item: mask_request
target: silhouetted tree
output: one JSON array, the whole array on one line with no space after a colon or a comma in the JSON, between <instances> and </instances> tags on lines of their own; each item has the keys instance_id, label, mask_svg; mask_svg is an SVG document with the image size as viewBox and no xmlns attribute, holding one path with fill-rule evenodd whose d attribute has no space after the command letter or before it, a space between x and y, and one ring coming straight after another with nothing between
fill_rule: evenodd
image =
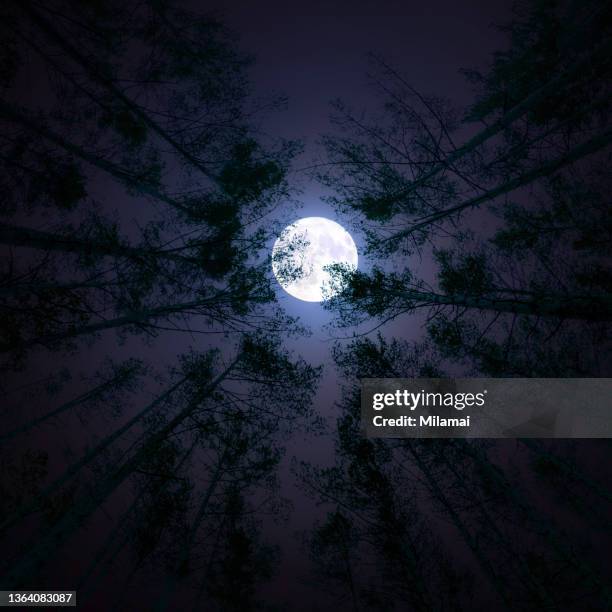
<instances>
[{"instance_id":1,"label":"silhouetted tree","mask_svg":"<svg viewBox=\"0 0 612 612\"><path fill-rule=\"evenodd\" d=\"M503 376L606 375L609 371L609 334L612 311L609 270L610 225L606 201L610 186L607 156L610 141L609 96L605 93L610 77L610 13L601 3L543 2L517 2L513 21L505 27L511 41L507 50L495 53L488 71L467 73L476 86L476 97L462 115L446 101L419 93L393 68L377 57L375 83L385 101L384 114L375 121L339 105L337 121L342 134L326 137L328 158L319 177L337 192L331 200L364 228L376 265L354 273L338 266L334 271L337 293L327 305L339 315L336 323L344 328L362 324L381 325L397 317L422 311L430 338L444 355L475 373ZM469 135L476 121L484 125L482 131Z\"/></svg>"},{"instance_id":2,"label":"silhouetted tree","mask_svg":"<svg viewBox=\"0 0 612 612\"><path fill-rule=\"evenodd\" d=\"M102 403L107 406L112 402L121 401L120 394L133 389L138 377L144 375L145 369L141 360L130 359L125 362L117 364L110 363L109 372L100 372L96 377L100 382L84 393L65 402L48 412L22 423L0 435L0 443L4 444L16 437L27 433L37 427L71 411L87 409L85 410L92 411Z\"/></svg>"},{"instance_id":3,"label":"silhouetted tree","mask_svg":"<svg viewBox=\"0 0 612 612\"><path fill-rule=\"evenodd\" d=\"M353 352L336 350L335 355L338 364L350 381L343 390L343 398L339 404L341 412L337 424L335 465L330 468L318 468L304 463L297 467L297 474L306 492L322 502L331 504L334 509L310 538L311 551L323 584L335 583L354 609L380 609L451 610L460 609L470 589L468 576L452 567L435 533L436 527L417 502L422 493L417 479L405 478L410 466L395 460L393 447L385 440L369 440L362 437L359 391L354 385L354 377L404 375L433 375L438 371L435 362L428 359L429 348L425 346L411 346L404 342L394 341L388 343L380 337L377 345L368 340L352 343ZM502 580L492 574L496 585ZM334 571L328 571L330 564L335 564Z\"/></svg>"},{"instance_id":4,"label":"silhouetted tree","mask_svg":"<svg viewBox=\"0 0 612 612\"><path fill-rule=\"evenodd\" d=\"M112 0L95 7L59 2L50 7L30 2L8 7L2 27L7 36L6 61L16 69L8 72L0 105L4 191L9 193L0 230L0 241L11 248L2 273L0 304L3 312L0 345L14 364L23 365L26 352L37 345L59 350L110 329L153 336L166 329L192 330L185 322L187 317L213 332L225 328L244 330L267 325L262 306L274 299L260 251L275 230L275 224L261 221L289 192L285 175L295 144L258 142L252 118L259 109L250 101L246 73L249 61L234 50L230 34L218 21L164 3L147 2L134 9ZM45 84L47 96L37 104L24 105L17 59L24 54L51 77ZM149 204L138 225L113 215L107 193L118 188L126 208ZM26 209L34 221L29 227L23 220Z\"/></svg>"},{"instance_id":5,"label":"silhouetted tree","mask_svg":"<svg viewBox=\"0 0 612 612\"><path fill-rule=\"evenodd\" d=\"M285 176L297 144L263 138L256 123L260 111L280 108L283 100L252 101L247 72L251 60L236 50L232 34L215 18L184 9L176 3L150 1L135 6L113 0L94 5L60 1L45 6L31 1L2 7L0 66L0 181L4 194L0 239L6 253L0 273L0 349L8 367L28 372L37 358L35 349L54 350L62 360L84 340L91 346L103 331L116 330L121 341L138 332L149 338L171 331L205 335L197 353L185 352L160 383L157 369L134 359L114 364L89 379L89 387L56 400L42 386L28 417L12 415L1 437L23 482L3 503L0 530L7 540L18 525L36 546L11 542L5 584L29 584L47 571L51 562L100 510L127 495L107 538L81 573L79 584L90 598L116 560L129 561L122 599L143 572L167 567L167 579L159 604L162 608L193 586L202 599L221 609L234 609L242 598L256 610L258 581L268 576L274 555L260 539L257 513L277 511L280 504L275 477L284 436L296 422L305 424L318 371L284 353L276 335L300 330L273 302L268 257L261 251L283 221L268 218L280 202L290 204L291 193ZM32 435L43 425L76 418L96 421L97 434L79 441L83 448L47 475L47 453L12 452L20 435ZM29 96L23 85L23 58L40 74L41 97ZM198 573L198 552L213 553L219 556L203 574ZM211 349L206 334L226 334L224 350ZM237 571L243 574L224 601L222 592ZM215 531L227 537L213 546ZM2 482L7 491L14 478Z\"/></svg>"},{"instance_id":6,"label":"silhouetted tree","mask_svg":"<svg viewBox=\"0 0 612 612\"><path fill-rule=\"evenodd\" d=\"M434 96L425 96L413 88L399 72L377 57L373 57L375 68L374 84L385 100L383 118L374 123L338 102L336 123L344 135L325 138L330 164L318 175L339 194L331 199L341 207L359 211L377 225L365 223L366 230L372 229L372 248L384 252L405 249L422 244L429 235L451 231L453 226L441 222L457 220L459 214L559 171L563 167L606 146L610 141L607 85L610 75L609 12L597 1L581 3L535 1L516 3L513 22L504 27L511 39L509 50L495 53L488 72L466 71L477 88L477 98L460 120L460 113L444 100ZM486 127L458 145L459 129L479 121Z\"/></svg>"},{"instance_id":7,"label":"silhouetted tree","mask_svg":"<svg viewBox=\"0 0 612 612\"><path fill-rule=\"evenodd\" d=\"M393 439L364 439L361 433L361 412L358 379L364 377L443 377L435 345L415 345L379 337L376 342L368 339L354 340L346 349L336 349L336 360L347 381L336 433L337 452L334 467L324 468L302 465L297 473L308 493L334 508L326 523L318 528L311 539L315 563L324 569L334 558L336 571L320 576L324 583L339 582L355 608L377 606L381 609L402 609L408 599L414 609L443 609L470 608L470 580L452 567L454 555L471 555L472 580L486 580L501 606L509 609L562 608L580 601L591 610L609 601L605 581L598 568L577 550L580 542L558 527L554 519L536 503L513 470L526 468L532 457L545 457L547 448L539 441L526 441L514 469L497 459L498 446L489 441ZM433 535L441 529L440 519L454 530L466 552L445 550L445 544ZM551 460L566 467L565 477L583 485L579 464L549 451ZM405 575L399 569L412 558L412 570ZM338 524L338 513L343 514L342 525L330 533L330 524ZM414 601L420 591L427 600ZM351 572L346 569L347 558L350 562ZM602 523L590 527L601 529Z\"/></svg>"},{"instance_id":8,"label":"silhouetted tree","mask_svg":"<svg viewBox=\"0 0 612 612\"><path fill-rule=\"evenodd\" d=\"M201 445L217 456L204 472L209 478L191 526L194 538L208 513L208 504L224 476L228 475L234 492L250 486L265 487L266 479L273 478L280 451L280 435L288 430L296 420L307 416L318 371L300 361L292 362L274 340L247 336L242 341L233 360L229 364L216 366L214 353L184 357L181 377L162 395L69 468L64 474L2 524L5 528L29 511L35 510L42 498L60 490L112 444L120 440L138 421L145 431L116 460L103 467L94 484L81 492L51 525L42 527L32 541L37 543L23 549L5 574L6 583L27 583L34 580L40 569L124 483L152 463L161 462L172 466L184 452L168 446L168 439L175 439L174 445L194 431ZM163 505L156 509L151 520L165 521L181 507L181 495L171 497L165 511ZM193 537L185 540L177 562L181 573L189 558ZM164 449L171 449L169 464ZM186 441L188 449L194 442Z\"/></svg>"}]
</instances>

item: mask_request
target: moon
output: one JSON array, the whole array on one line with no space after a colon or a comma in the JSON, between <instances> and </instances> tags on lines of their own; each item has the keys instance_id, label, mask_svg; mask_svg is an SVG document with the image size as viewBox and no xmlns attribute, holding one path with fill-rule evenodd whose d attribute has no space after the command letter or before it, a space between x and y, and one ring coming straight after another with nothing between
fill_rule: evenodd
<instances>
[{"instance_id":1,"label":"moon","mask_svg":"<svg viewBox=\"0 0 612 612\"><path fill-rule=\"evenodd\" d=\"M357 248L350 234L338 223L322 217L306 217L286 227L275 242L272 252L272 266L274 274L282 288L295 298L309 302L320 302L332 295L329 288L330 274L324 268L332 264L343 264L353 269L357 269L358 261ZM327 295L323 292L327 288Z\"/></svg>"}]
</instances>

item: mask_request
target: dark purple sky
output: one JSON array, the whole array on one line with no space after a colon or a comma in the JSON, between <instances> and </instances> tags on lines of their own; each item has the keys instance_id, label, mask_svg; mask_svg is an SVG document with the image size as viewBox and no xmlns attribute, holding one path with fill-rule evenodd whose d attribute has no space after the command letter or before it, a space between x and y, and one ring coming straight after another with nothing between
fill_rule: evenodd
<instances>
[{"instance_id":1,"label":"dark purple sky","mask_svg":"<svg viewBox=\"0 0 612 612\"><path fill-rule=\"evenodd\" d=\"M298 3L275 0L237 0L230 3L222 1L196 5L201 9L216 8L240 37L240 46L257 58L251 74L256 95L267 96L273 91L288 96L288 110L271 115L264 127L271 135L303 140L306 147L295 168L309 166L321 152L318 146L319 137L330 129L330 100L340 98L356 109L375 109L379 101L368 84L367 52L379 54L400 71L420 91L446 97L461 107L471 99L471 90L460 70L464 68L483 67L490 60L492 50L505 47L505 37L491 25L509 20L511 5L510 0L468 1L429 0L425 2L384 1L380 2L351 1ZM271 588L274 598L290 600L292 610L313 611L314 588L300 585L300 576L306 577L308 565L294 534L311 526L318 509L294 487L286 465L283 477L283 492L293 499L295 507L289 525L268 528L269 536L282 545L283 557L279 576ZM323 325L331 320L320 304L300 302L279 289L279 297L289 314L300 317L312 330L314 336L294 342L294 348L314 363L325 363L327 367L317 399L317 411L328 417L331 427L335 421L334 401L339 391L337 377L329 360L330 338ZM289 444L288 455L322 464L330 463L333 443L328 439L297 436ZM321 201L324 190L298 171L294 176L303 191L301 216L321 215L343 222L331 207ZM392 333L410 339L422 335L418 317L410 317L393 324Z\"/></svg>"},{"instance_id":2,"label":"dark purple sky","mask_svg":"<svg viewBox=\"0 0 612 612\"><path fill-rule=\"evenodd\" d=\"M509 18L511 2L507 0L400 2L359 2L353 1L296 3L277 0L247 0L200 2L193 0L192 6L199 11L217 11L238 35L242 50L254 55L256 60L251 73L255 95L265 97L274 92L288 97L288 110L271 114L262 127L272 136L303 140L306 146L304 154L296 161L296 169L308 166L322 153L318 146L319 137L331 128L329 120L331 99L341 98L355 108L374 110L379 101L368 84L367 52L376 52L394 66L419 90L451 99L459 107L471 100L470 89L460 72L460 68L481 67L490 60L491 52L504 46L505 38L491 26ZM309 568L306 557L300 550L296 532L308 529L321 511L296 488L288 469L291 456L325 465L333 460L332 438L297 434L288 442L287 461L283 468L283 494L293 500L294 510L288 525L266 525L266 535L282 547L281 572L269 589L274 600L291 602L287 609L310 612L316 608L316 590L301 583ZM288 314L298 316L312 331L312 337L292 341L291 346L309 361L326 365L324 377L316 401L316 409L334 425L336 414L333 404L339 393L339 382L330 360L331 339L324 325L332 319L320 304L300 302L278 288L278 295ZM331 207L321 201L324 191L303 172L296 171L292 176L301 190L302 211L299 216L326 216L349 226ZM178 353L200 340L181 335L164 334L146 352L159 370L174 362ZM143 354L140 340L132 339L117 349L117 335L110 333L104 336L91 353L83 343L78 356L93 362L106 351L116 357ZM105 198L131 218L137 218L148 204L134 200L133 207L126 207L123 190L109 183ZM409 339L421 336L420 318L406 317L389 328L388 332ZM64 359L53 354L53 368L57 368ZM41 377L49 368L48 356L40 369ZM29 96L35 101L38 92L28 84ZM83 443L90 438L83 436L77 442Z\"/></svg>"},{"instance_id":3,"label":"dark purple sky","mask_svg":"<svg viewBox=\"0 0 612 612\"><path fill-rule=\"evenodd\" d=\"M269 115L263 128L273 136L302 140L306 145L304 153L296 162L293 178L303 191L300 197L303 207L300 216L324 215L347 225L347 220L340 219L332 208L321 200L325 190L298 170L312 164L322 153L318 143L321 135L330 130L330 102L338 97L357 109L375 110L380 101L368 83L368 53L373 52L383 57L401 72L417 90L448 98L460 107L471 101L471 90L460 70L464 68L484 67L491 60L491 52L505 46L507 40L493 25L510 19L511 0L453 2L448 0L434 0L419 3L394 1L374 2L355 1L294 3L275 0L218 2L192 3L200 10L211 9L218 12L239 37L239 47L255 56L256 62L251 72L255 95L265 97L274 91L288 97L288 110ZM300 315L316 334L329 319L320 304L301 303L280 290L279 295L290 314ZM314 360L318 352L323 356L328 350L309 341L304 348ZM353 236L359 246L361 237Z\"/></svg>"},{"instance_id":4,"label":"dark purple sky","mask_svg":"<svg viewBox=\"0 0 612 612\"><path fill-rule=\"evenodd\" d=\"M324 156L319 144L321 136L332 129L330 101L339 98L357 110L376 111L381 101L369 85L367 53L376 53L397 69L417 90L449 99L459 109L472 101L472 91L461 72L461 68L486 68L494 50L506 47L506 37L492 25L510 20L512 0L446 0L365 2L357 0L300 3L275 0L186 0L198 12L214 11L237 33L239 47L256 58L250 74L255 96L266 98L275 92L288 98L288 110L269 114L261 128L271 136L303 140L306 150L297 160L290 180L301 189L299 217L318 215L332 218L350 229L350 220L341 218L321 199L327 193L301 169L309 166ZM298 489L289 468L291 458L328 466L334 461L333 435L341 382L331 362L330 352L334 339L326 326L333 319L321 304L301 302L277 287L278 297L289 315L297 316L313 331L310 337L287 340L289 347L314 364L324 364L324 376L315 401L315 410L327 420L330 434L319 437L300 431L287 441L286 459L281 469L282 494L294 503L288 524L275 524L271 517L263 517L265 539L281 546L280 570L266 592L279 609L303 612L329 609L318 586L308 583L309 561L300 547L298 533L308 530L325 513ZM74 356L41 351L28 372L15 379L14 388L73 364L75 373L83 368L95 368L107 353L117 360L131 356L143 356L161 373L188 348L203 349L211 345L230 346L225 337L190 334L165 332L145 347L142 336L130 336L122 345L114 331L106 333L91 347L83 340ZM84 561L90 561L124 506L124 487L69 545L63 557L49 565L59 576L80 575ZM103 434L94 417L84 424L46 429L29 440L30 445L55 449L49 473L54 476ZM99 178L95 188L103 195L104 205L128 226L138 224L150 214L151 204L146 198L125 195L125 189L111 179ZM409 340L423 337L423 315L407 315L385 327L385 334ZM34 109L44 98L46 80L37 78L37 64L24 72L23 101ZM517 475L551 516L558 512L555 497L539 491L535 477L521 474L519 460ZM449 554L459 557L458 536L434 516L432 521ZM141 408L159 392L151 377L132 405L126 406L125 418ZM93 598L89 609L109 610L108 601L119 598L102 579L98 599ZM517 445L511 440L500 442L496 449L501 464L512 462ZM423 278L432 277L432 264L407 259L401 263ZM605 551L605 540L593 542L600 534L593 529L581 539L586 546ZM108 583L114 580L123 586L127 564L118 563L109 572ZM72 397L90 386L76 375L67 390ZM159 576L144 576L138 582L154 596ZM31 407L39 414L54 407L57 400L51 397L48 406L29 405L26 397L24 416ZM577 517L561 517L567 529L579 529ZM45 228L46 219L28 218L22 224ZM593 453L586 467L595 469L605 461ZM472 214L479 225L486 225L486 215L480 210ZM486 601L486 587L477 584L479 601ZM360 235L353 234L358 247L363 244ZM292 217L288 207L280 215ZM460 557L460 567L470 564Z\"/></svg>"},{"instance_id":5,"label":"dark purple sky","mask_svg":"<svg viewBox=\"0 0 612 612\"><path fill-rule=\"evenodd\" d=\"M368 106L372 102L367 87L365 55L370 51L376 52L401 69L417 89L448 96L460 103L469 100L469 91L458 69L482 64L492 50L503 44L503 38L490 24L507 19L511 4L508 0L450 2L446 0L433 0L425 2L394 1L370 2L357 1L296 3L266 0L255 2L243 1L216 3L226 20L241 37L243 48L255 54L258 61L253 71L253 81L257 91L266 94L272 91L282 92L289 97L289 111L282 117L273 117L273 132L288 137L308 139L311 153L317 136L328 128L329 100L340 97L356 105ZM214 1L205 6L215 7Z\"/></svg>"}]
</instances>

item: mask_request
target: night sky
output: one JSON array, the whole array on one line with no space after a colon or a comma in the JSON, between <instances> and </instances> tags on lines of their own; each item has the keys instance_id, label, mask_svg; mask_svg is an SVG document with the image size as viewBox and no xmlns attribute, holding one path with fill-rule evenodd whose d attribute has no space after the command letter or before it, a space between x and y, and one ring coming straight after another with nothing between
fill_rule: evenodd
<instances>
[{"instance_id":1,"label":"night sky","mask_svg":"<svg viewBox=\"0 0 612 612\"><path fill-rule=\"evenodd\" d=\"M510 18L511 1L452 2L436 0L430 2L310 2L306 5L282 2L246 2L220 3L218 9L240 37L240 44L255 55L256 61L252 73L253 84L262 97L278 91L289 99L286 111L274 115L262 128L275 135L305 141L304 153L295 163L294 178L302 190L299 217L325 216L351 228L351 219L342 219L324 200L327 191L319 184L307 178L302 170L320 162L323 156L319 144L321 136L330 129L331 101L340 98L356 109L378 110L381 100L367 75L372 67L368 60L368 53L380 55L399 68L418 90L450 98L459 106L470 101L471 87L460 71L465 68L485 67L492 51L504 47L507 41L494 25ZM284 483L295 505L289 523L271 529L284 550L280 573L270 591L290 601L296 610L313 610L313 588L301 580L308 572L308 561L295 534L308 528L321 511L293 483L288 469L284 475ZM316 408L333 428L337 412L334 405L340 394L337 374L329 353L334 339L347 334L327 328L334 317L319 304L297 301L278 287L277 297L290 315L299 317L311 329L312 337L291 342L296 351L314 363L325 363L325 371L316 399ZM295 436L286 455L325 465L333 451L332 441L327 437ZM385 332L409 340L418 339L422 334L422 315L410 315L388 325ZM427 276L428 262L419 261L419 273ZM358 233L352 232L356 243L363 248L363 241ZM360 267L369 265L360 252Z\"/></svg>"},{"instance_id":2,"label":"night sky","mask_svg":"<svg viewBox=\"0 0 612 612\"><path fill-rule=\"evenodd\" d=\"M266 100L275 95L286 97L286 107L257 119L263 138L300 140L305 148L293 162L288 181L298 190L294 200L278 211L276 220L285 224L302 217L321 216L337 221L351 233L358 247L360 270L369 271L374 263L364 253L366 244L355 217L343 216L325 199L332 193L315 180L311 170L326 161L321 138L333 130L331 101L340 99L356 111L375 115L382 110L383 99L372 83L370 53L377 55L399 71L416 90L450 100L460 110L473 101L474 89L461 71L468 68L487 69L494 51L508 47L508 36L495 26L511 19L511 0L475 1L429 0L425 2L357 1L292 3L273 0L200 2L192 0L188 4L193 10L214 13L231 28L237 47L255 58L249 73L254 98ZM304 612L323 610L328 598L311 580L309 559L301 537L330 508L319 505L299 488L291 464L300 460L327 467L334 462L334 430L339 412L343 381L332 360L332 346L344 343L353 331L334 328L334 315L321 304L304 302L291 297L275 282L277 304L308 329L308 335L287 338L284 345L314 365L323 365L322 377L314 400L314 412L323 418L328 431L315 433L300 430L286 441L286 452L281 465L281 494L291 501L292 509L286 521L264 516L263 536L280 547L282 558L277 572L264 589L265 597L282 609ZM11 373L10 388L21 389L64 367L80 372L92 372L106 356L120 359L136 355L154 363L158 373L171 366L187 348L218 347L226 356L230 353L226 336L167 332L150 341L132 335L120 341L112 330L91 343L83 341L72 354L36 352L25 370ZM84 425L72 420L69 425L30 434L28 446L53 449L49 473L57 474L101 436L95 417ZM81 560L91 558L125 500L117 497L90 523L79 542L64 552L61 562L49 570L48 582L79 574ZM152 213L137 196L128 196L114 181L98 177L97 191L105 197L100 209L117 216L130 232ZM518 457L512 468L538 499L538 504L556 514L555 500L539 494L513 441L503 441L496 450L500 465L509 465ZM426 312L420 311L391 320L380 332L386 337L415 342L424 339ZM24 105L35 105L46 96L39 65L27 63L24 75L15 90ZM420 258L415 255L400 262L422 279L433 281L436 269L430 255ZM443 518L433 517L433 523L450 550L461 560L461 545ZM491 220L484 208L468 214L471 226L486 235ZM24 211L14 217L19 223L43 228L50 218ZM583 467L590 469L607 460L606 449L594 448L585 454ZM158 381L150 379L138 395L138 407L159 393ZM63 390L66 398L83 391L88 386L76 374ZM32 410L27 399L18 405L31 416L58 403L54 397ZM103 594L98 604L91 600L87 609L108 610ZM105 585L122 584L119 576L108 576ZM137 580L140 586L158 578L145 575ZM485 586L480 601L493 606ZM567 526L583 529L559 511ZM585 530L584 539L596 541L596 533ZM480 127L471 125L463 130L462 137ZM366 324L357 331L367 333L375 326ZM3 409L12 419L10 400ZM601 549L592 554L600 562ZM73 588L69 583L57 587Z\"/></svg>"}]
</instances>

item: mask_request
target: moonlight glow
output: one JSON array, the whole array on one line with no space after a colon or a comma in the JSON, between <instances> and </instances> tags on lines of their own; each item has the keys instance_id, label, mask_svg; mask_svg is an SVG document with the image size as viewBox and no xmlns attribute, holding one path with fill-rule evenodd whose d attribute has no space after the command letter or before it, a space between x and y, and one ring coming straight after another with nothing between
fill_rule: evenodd
<instances>
[{"instance_id":1,"label":"moonlight glow","mask_svg":"<svg viewBox=\"0 0 612 612\"><path fill-rule=\"evenodd\" d=\"M315 302L323 301L325 287L329 285L330 275L324 268L332 264L344 264L356 269L358 262L357 249L351 236L342 226L328 219L320 217L310 217L301 219L285 228L273 247L273 271L280 284L290 295L304 301ZM299 270L298 278L291 278L286 269Z\"/></svg>"}]
</instances>

